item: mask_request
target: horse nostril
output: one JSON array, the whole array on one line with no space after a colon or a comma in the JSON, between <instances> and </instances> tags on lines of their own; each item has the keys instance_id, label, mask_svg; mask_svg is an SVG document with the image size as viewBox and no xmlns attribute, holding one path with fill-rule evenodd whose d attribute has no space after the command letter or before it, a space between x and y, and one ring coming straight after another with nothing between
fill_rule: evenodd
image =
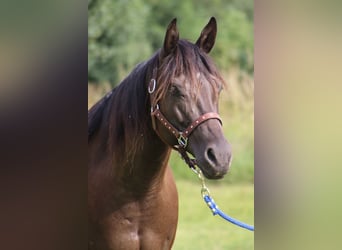
<instances>
[{"instance_id":1,"label":"horse nostril","mask_svg":"<svg viewBox=\"0 0 342 250\"><path fill-rule=\"evenodd\" d=\"M216 163L216 158L212 148L209 148L207 151L207 156L210 161L214 163Z\"/></svg>"}]
</instances>

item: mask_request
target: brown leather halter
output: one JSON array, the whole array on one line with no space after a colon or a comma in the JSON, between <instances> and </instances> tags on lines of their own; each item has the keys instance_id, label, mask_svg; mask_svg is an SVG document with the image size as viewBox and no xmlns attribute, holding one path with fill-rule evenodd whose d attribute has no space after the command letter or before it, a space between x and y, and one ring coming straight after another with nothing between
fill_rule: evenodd
<instances>
[{"instance_id":1,"label":"brown leather halter","mask_svg":"<svg viewBox=\"0 0 342 250\"><path fill-rule=\"evenodd\" d=\"M156 119L166 128L172 133L177 140L178 145L170 145L179 152L190 168L193 168L196 163L195 159L190 159L186 152L186 148L188 144L189 137L194 130L201 124L211 119L218 119L222 126L222 121L219 115L213 112L209 112L204 114L199 117L188 126L185 130L181 131L174 127L162 113L159 107L158 102L153 108L153 100L155 91L157 87L157 80L156 82L157 74L157 69L153 69L153 76L148 86L148 92L150 96L152 125L154 130L162 141L169 145L164 138L162 137L157 129L156 123Z\"/></svg>"}]
</instances>

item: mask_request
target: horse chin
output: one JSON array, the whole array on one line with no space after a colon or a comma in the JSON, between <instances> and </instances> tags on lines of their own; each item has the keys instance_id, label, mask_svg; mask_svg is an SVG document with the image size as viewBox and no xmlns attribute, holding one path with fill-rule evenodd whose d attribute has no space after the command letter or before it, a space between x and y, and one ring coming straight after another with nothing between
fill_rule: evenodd
<instances>
[{"instance_id":1,"label":"horse chin","mask_svg":"<svg viewBox=\"0 0 342 250\"><path fill-rule=\"evenodd\" d=\"M228 171L228 168L222 167L224 168L220 168L204 167L199 164L199 168L200 168L204 176L208 179L214 179L212 180L218 179L222 179Z\"/></svg>"}]
</instances>

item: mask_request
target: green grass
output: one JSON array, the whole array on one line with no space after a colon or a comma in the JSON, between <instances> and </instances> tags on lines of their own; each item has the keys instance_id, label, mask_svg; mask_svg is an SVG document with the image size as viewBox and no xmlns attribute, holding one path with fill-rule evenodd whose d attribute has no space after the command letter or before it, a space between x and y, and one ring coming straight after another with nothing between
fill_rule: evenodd
<instances>
[{"instance_id":1,"label":"green grass","mask_svg":"<svg viewBox=\"0 0 342 250\"><path fill-rule=\"evenodd\" d=\"M177 180L177 185L179 196L179 220L176 237L172 250L187 250L191 249L202 250L220 250L222 249L227 250L231 249L238 250L249 250L254 249L254 233L236 226L224 220L217 216L213 216L210 210L204 202L200 194L200 182ZM253 224L254 216L254 188L253 184L229 184L222 182L216 183L212 183L208 184L212 196L221 210L235 218L249 224ZM195 181L197 177L193 174L193 178Z\"/></svg>"}]
</instances>

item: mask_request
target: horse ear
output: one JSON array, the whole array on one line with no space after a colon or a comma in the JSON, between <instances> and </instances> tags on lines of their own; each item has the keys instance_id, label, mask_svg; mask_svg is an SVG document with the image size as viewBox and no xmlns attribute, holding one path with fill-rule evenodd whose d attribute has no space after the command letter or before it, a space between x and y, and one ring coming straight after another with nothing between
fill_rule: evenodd
<instances>
[{"instance_id":1,"label":"horse ear","mask_svg":"<svg viewBox=\"0 0 342 250\"><path fill-rule=\"evenodd\" d=\"M196 45L202 50L207 53L209 53L213 47L215 42L217 30L217 26L216 19L213 17L212 16L208 23L204 28L202 31L200 36L196 42Z\"/></svg>"},{"instance_id":2,"label":"horse ear","mask_svg":"<svg viewBox=\"0 0 342 250\"><path fill-rule=\"evenodd\" d=\"M164 40L164 45L162 51L162 57L165 57L174 51L177 46L177 43L179 39L179 34L176 23L178 19L174 18L170 23L168 26Z\"/></svg>"}]
</instances>

